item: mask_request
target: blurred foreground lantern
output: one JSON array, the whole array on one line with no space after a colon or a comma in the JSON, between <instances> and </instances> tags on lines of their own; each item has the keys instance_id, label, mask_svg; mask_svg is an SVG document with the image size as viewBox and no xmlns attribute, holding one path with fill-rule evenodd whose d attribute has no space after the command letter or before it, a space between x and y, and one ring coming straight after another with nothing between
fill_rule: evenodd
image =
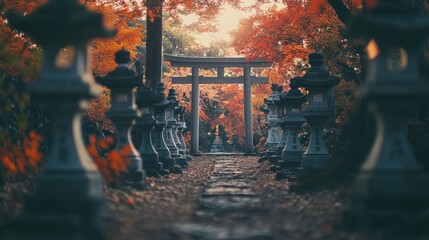
<instances>
[{"instance_id":1,"label":"blurred foreground lantern","mask_svg":"<svg viewBox=\"0 0 429 240\"><path fill-rule=\"evenodd\" d=\"M131 150L126 157L131 161L128 165L129 178L126 180L140 188L144 187L144 182L145 174L142 168L142 160L139 154L135 148L131 140L131 129L135 122L135 118L138 116L135 103L135 89L139 84L142 79L142 75L138 75L135 71L131 69L129 65L130 61L130 52L124 49L123 49L115 53L115 61L118 65L114 70L110 72L104 77L97 78L97 81L111 90L111 108L107 115L112 121L114 123L117 130L117 136L115 148L118 152L125 146L130 146Z\"/></svg>"},{"instance_id":2,"label":"blurred foreground lantern","mask_svg":"<svg viewBox=\"0 0 429 240\"><path fill-rule=\"evenodd\" d=\"M347 219L360 226L373 226L389 224L411 214L415 214L427 208L429 204L429 181L428 177L416 160L408 142L407 129L407 123L411 116L417 112L419 103L426 101L429 90L428 83L422 80L422 71L419 56L420 46L426 42L429 32L429 17L407 7L404 1L380 0L378 6L370 11L359 14L353 17L349 27L352 35L372 39L369 45L369 59L367 59L366 81L361 91L362 97L368 101L370 110L375 114L377 121L377 136L371 152L358 176L353 190L349 209L346 213Z\"/></svg>"},{"instance_id":3,"label":"blurred foreground lantern","mask_svg":"<svg viewBox=\"0 0 429 240\"><path fill-rule=\"evenodd\" d=\"M324 169L329 168L332 164L332 157L327 149L323 139L323 127L328 118L329 118L333 115L332 102L332 87L339 83L339 79L330 76L324 65L324 54L316 52L309 55L309 60L311 67L305 75L301 79L299 85L306 88L308 90L307 101L307 105L302 113L306 120L311 130L310 141L306 152L304 153L302 161L302 167L311 170Z\"/></svg>"},{"instance_id":4,"label":"blurred foreground lantern","mask_svg":"<svg viewBox=\"0 0 429 240\"><path fill-rule=\"evenodd\" d=\"M51 114L53 121L53 136L51 150L43 170L37 180L35 193L26 204L23 222L28 225L19 229L21 234L27 234L28 239L46 239L49 235L50 239L64 239L65 235L70 238L75 237L81 239L97 239L101 233L98 227L99 216L103 200L102 183L101 177L89 156L82 141L81 122L82 111L88 106L88 100L99 95L101 88L92 80L87 50L88 42L95 38L113 36L115 32L104 28L101 14L90 12L76 0L51 0L28 15L23 17L12 13L8 14L8 22L14 29L24 32L34 40L43 50L43 62L39 79L30 86L30 91L34 99L41 103ZM59 58L62 49L67 49L70 57L62 63Z\"/></svg>"}]
</instances>

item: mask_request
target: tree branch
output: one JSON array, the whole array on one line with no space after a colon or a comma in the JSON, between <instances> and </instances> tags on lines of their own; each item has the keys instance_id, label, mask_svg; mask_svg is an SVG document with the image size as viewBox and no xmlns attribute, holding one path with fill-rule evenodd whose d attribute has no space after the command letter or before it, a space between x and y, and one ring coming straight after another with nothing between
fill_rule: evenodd
<instances>
[{"instance_id":1,"label":"tree branch","mask_svg":"<svg viewBox=\"0 0 429 240\"><path fill-rule=\"evenodd\" d=\"M342 0L327 0L328 2L332 7L336 13L340 21L344 23L344 24L348 24L348 22L351 16L351 12L349 8L344 4Z\"/></svg>"}]
</instances>

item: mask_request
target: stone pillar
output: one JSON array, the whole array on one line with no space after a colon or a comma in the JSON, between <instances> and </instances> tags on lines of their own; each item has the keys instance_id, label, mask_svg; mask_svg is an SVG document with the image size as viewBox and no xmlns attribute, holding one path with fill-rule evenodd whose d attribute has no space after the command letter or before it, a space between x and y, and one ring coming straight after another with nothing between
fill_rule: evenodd
<instances>
[{"instance_id":1,"label":"stone pillar","mask_svg":"<svg viewBox=\"0 0 429 240\"><path fill-rule=\"evenodd\" d=\"M111 109L107 114L114 124L117 130L117 137L115 146L115 150L120 151L125 146L130 146L131 150L127 156L122 156L130 160L128 167L128 175L127 180L132 184L140 188L144 188L144 181L145 173L142 168L142 160L139 154L135 148L131 140L131 129L135 122L135 118L138 116L135 104L135 95L134 88L137 87L142 79L142 75L138 75L130 67L130 52L123 49L115 53L115 60L118 65L114 70L110 72L104 77L97 78L97 81L107 87L111 90Z\"/></svg>"},{"instance_id":2,"label":"stone pillar","mask_svg":"<svg viewBox=\"0 0 429 240\"><path fill-rule=\"evenodd\" d=\"M309 60L311 67L299 82L300 86L304 87L308 90L307 101L308 103L302 114L306 120L311 130L309 145L306 152L304 153L302 161L302 167L308 170L320 170L330 168L332 165L332 158L326 147L323 137L323 127L326 121L333 115L332 102L329 98L329 93L333 87L339 83L339 79L330 76L324 65L324 57L322 53L315 52L309 55Z\"/></svg>"},{"instance_id":3,"label":"stone pillar","mask_svg":"<svg viewBox=\"0 0 429 240\"><path fill-rule=\"evenodd\" d=\"M244 74L244 99L245 131L245 154L252 155L254 154L253 145L253 129L252 108L252 91L251 72L251 68L249 67L245 67L243 68Z\"/></svg>"},{"instance_id":4,"label":"stone pillar","mask_svg":"<svg viewBox=\"0 0 429 240\"><path fill-rule=\"evenodd\" d=\"M423 15L417 10L411 9L401 1L392 1L380 0L376 8L352 17L352 21L349 27L350 32L366 39L374 39L370 44L378 48L377 52L369 50L365 83L361 90L362 96L369 104L370 110L375 114L377 122L377 136L370 154L359 173L352 191L350 205L345 215L350 222L358 226L375 227L386 225L402 226L409 223L409 219L417 219L425 221L422 212L428 208L429 198L429 177L416 160L408 142L407 123L411 116L416 114L419 104L428 100L429 84L423 80L423 71L420 61L420 44L425 44L429 35L429 23L427 15ZM392 65L392 55L396 58L400 64Z\"/></svg>"},{"instance_id":5,"label":"stone pillar","mask_svg":"<svg viewBox=\"0 0 429 240\"><path fill-rule=\"evenodd\" d=\"M161 100L160 102L154 104L155 118L156 122L155 127L153 131L152 139L154 147L158 154L160 160L163 164L163 167L173 173L181 173L181 169L179 165L177 165L175 159L171 157L171 153L166 143L164 135L166 128L166 116L165 114L168 107L170 106L171 102L167 100L164 92L165 88L164 87L164 83L160 82L157 85L157 92Z\"/></svg>"},{"instance_id":6,"label":"stone pillar","mask_svg":"<svg viewBox=\"0 0 429 240\"><path fill-rule=\"evenodd\" d=\"M192 83L191 110L191 117L192 115L191 122L191 154L194 155L198 155L199 153L199 100L200 96L199 81L199 74L198 67L192 67Z\"/></svg>"},{"instance_id":7,"label":"stone pillar","mask_svg":"<svg viewBox=\"0 0 429 240\"><path fill-rule=\"evenodd\" d=\"M162 13L163 15L162 6L162 0L146 0L147 11L151 11L152 13L146 15L147 32L146 47L146 68L145 72L147 81L149 86L154 90L156 89L157 85L162 79L162 36L163 32Z\"/></svg>"},{"instance_id":8,"label":"stone pillar","mask_svg":"<svg viewBox=\"0 0 429 240\"><path fill-rule=\"evenodd\" d=\"M42 171L37 179L34 195L25 202L24 216L4 227L0 239L63 239L67 237L95 239L101 238L102 232L99 225L104 199L102 188L102 179L93 162L87 152L82 139L81 126L82 111L86 109L89 99L97 96L101 93L101 89L91 78L91 73L87 50L88 42L95 38L114 36L114 31L107 30L103 25L102 14L90 12L76 0L62 1L51 0L25 16L21 16L14 13L7 13L8 24L15 30L26 33L30 37L43 49L43 62L39 78L29 86L29 90L34 100L39 102L51 113L53 125L52 144ZM66 67L58 66L55 59L65 46L72 48L75 54ZM89 25L88 20L92 21Z\"/></svg>"}]
</instances>

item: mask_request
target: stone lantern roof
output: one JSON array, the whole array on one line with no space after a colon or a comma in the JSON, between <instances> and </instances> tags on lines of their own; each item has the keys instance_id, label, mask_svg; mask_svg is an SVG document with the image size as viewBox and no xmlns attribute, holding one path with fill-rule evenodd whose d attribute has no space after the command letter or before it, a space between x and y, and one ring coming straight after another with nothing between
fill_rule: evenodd
<instances>
[{"instance_id":1,"label":"stone lantern roof","mask_svg":"<svg viewBox=\"0 0 429 240\"><path fill-rule=\"evenodd\" d=\"M290 88L291 88L287 93L283 94L282 94L281 98L283 102L286 102L286 104L291 103L304 103L306 100L307 96L304 94L298 89L301 81L302 81L302 78L300 77L295 77L290 80Z\"/></svg>"},{"instance_id":2,"label":"stone lantern roof","mask_svg":"<svg viewBox=\"0 0 429 240\"><path fill-rule=\"evenodd\" d=\"M418 8L408 6L400 0L379 0L379 2L375 8L371 10L363 12L352 17L349 26L351 35L357 37L366 37L369 39L373 38L379 43L379 47L397 46L414 48L419 46L420 41L421 42L429 36L429 18L427 14L422 14Z\"/></svg>"},{"instance_id":3,"label":"stone lantern roof","mask_svg":"<svg viewBox=\"0 0 429 240\"><path fill-rule=\"evenodd\" d=\"M169 94L168 92L167 100L169 100L173 103L172 104L177 106L178 104L177 96L176 92L174 88L170 88L172 89L169 89Z\"/></svg>"},{"instance_id":4,"label":"stone lantern roof","mask_svg":"<svg viewBox=\"0 0 429 240\"><path fill-rule=\"evenodd\" d=\"M280 96L282 89L283 88L276 83L272 83L272 84L271 88L272 92L268 98L264 99L264 102L268 105L274 105L276 101L280 100Z\"/></svg>"},{"instance_id":5,"label":"stone lantern roof","mask_svg":"<svg viewBox=\"0 0 429 240\"><path fill-rule=\"evenodd\" d=\"M70 44L84 44L94 38L107 37L115 36L116 31L106 29L103 24L103 17L101 13L91 12L85 7L79 4L78 0L51 0L33 12L26 16L21 16L13 12L8 12L7 17L9 23L12 27L29 35L38 44L45 46L56 46L60 48Z\"/></svg>"},{"instance_id":6,"label":"stone lantern roof","mask_svg":"<svg viewBox=\"0 0 429 240\"><path fill-rule=\"evenodd\" d=\"M326 69L324 63L324 56L321 52L316 52L309 55L309 62L311 67L308 71L300 80L299 85L306 88L328 88L336 85L339 83L339 79L332 76L329 73Z\"/></svg>"},{"instance_id":7,"label":"stone lantern roof","mask_svg":"<svg viewBox=\"0 0 429 240\"><path fill-rule=\"evenodd\" d=\"M155 108L159 107L164 109L168 107L170 105L171 101L167 100L164 92L165 88L164 83L162 82L158 82L157 84L156 91L158 95L160 101L154 104Z\"/></svg>"},{"instance_id":8,"label":"stone lantern roof","mask_svg":"<svg viewBox=\"0 0 429 240\"><path fill-rule=\"evenodd\" d=\"M104 77L96 77L97 82L110 88L113 87L121 87L119 86L128 87L132 87L137 86L141 83L143 75L139 74L135 74L137 73L128 65L131 60L130 57L130 52L123 48L115 53L115 61L118 65L114 70L110 72Z\"/></svg>"}]
</instances>

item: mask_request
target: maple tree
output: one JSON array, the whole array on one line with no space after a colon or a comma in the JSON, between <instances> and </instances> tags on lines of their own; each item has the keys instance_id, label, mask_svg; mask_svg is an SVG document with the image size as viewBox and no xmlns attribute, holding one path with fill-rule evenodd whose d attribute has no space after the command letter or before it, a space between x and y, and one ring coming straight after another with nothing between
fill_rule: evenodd
<instances>
[{"instance_id":1,"label":"maple tree","mask_svg":"<svg viewBox=\"0 0 429 240\"><path fill-rule=\"evenodd\" d=\"M239 53L244 55L251 59L263 57L273 62L275 67L271 70L270 80L278 82L286 91L288 86L288 80L293 77L303 75L309 67L308 56L311 52L320 51L325 54L325 62L329 71L343 80L336 90L336 107L335 126L331 126L326 132L330 132L330 146L336 146L337 136L341 133L341 129L350 122L357 103L355 96L357 85L362 82L362 57L364 53L364 43L347 39L340 32L345 26L343 22L348 20L344 15L350 16L354 8L363 8L362 2L354 1L319 1L315 0L309 1L301 1L287 0L283 1L286 7L280 8L273 7L266 10L260 10L255 15L241 21L239 28L232 33L233 40L232 44ZM265 96L255 97L254 102L262 106L261 98L269 96L270 90L266 87L257 92L265 92ZM335 8L329 7L331 2L336 3ZM364 2L364 7L368 1Z\"/></svg>"},{"instance_id":2,"label":"maple tree","mask_svg":"<svg viewBox=\"0 0 429 240\"><path fill-rule=\"evenodd\" d=\"M49 128L49 123L45 121L43 115L39 113L37 108L30 103L30 98L28 94L25 90L25 82L19 78L15 78L5 74L0 74L0 96L3 96L0 100L0 179L22 175L28 171L36 171L43 159L46 142L42 138L41 133L47 133L46 128Z\"/></svg>"}]
</instances>

